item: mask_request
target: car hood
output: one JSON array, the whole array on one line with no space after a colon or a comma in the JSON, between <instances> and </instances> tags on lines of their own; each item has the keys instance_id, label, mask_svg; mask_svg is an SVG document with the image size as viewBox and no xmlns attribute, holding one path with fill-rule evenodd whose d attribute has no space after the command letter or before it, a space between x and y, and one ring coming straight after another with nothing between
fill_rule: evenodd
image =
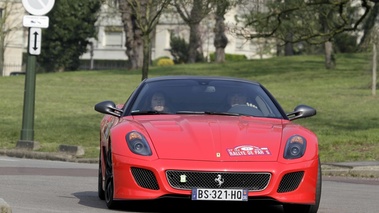
<instances>
[{"instance_id":1,"label":"car hood","mask_svg":"<svg viewBox=\"0 0 379 213\"><path fill-rule=\"evenodd\" d=\"M162 159L171 159L219 161L276 161L281 145L283 124L281 119L260 118L244 116L184 115L170 115L168 116L149 116L148 119L143 116L136 116L137 122L144 126L152 143L157 156Z\"/></svg>"}]
</instances>

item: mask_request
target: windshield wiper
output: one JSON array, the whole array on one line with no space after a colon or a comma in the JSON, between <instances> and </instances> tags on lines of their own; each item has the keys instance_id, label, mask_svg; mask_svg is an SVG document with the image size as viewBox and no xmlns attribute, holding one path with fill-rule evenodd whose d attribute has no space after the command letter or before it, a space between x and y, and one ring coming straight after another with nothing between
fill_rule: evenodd
<instances>
[{"instance_id":1,"label":"windshield wiper","mask_svg":"<svg viewBox=\"0 0 379 213\"><path fill-rule=\"evenodd\" d=\"M233 116L237 116L241 115L237 113L221 112L205 111L177 111L176 114L201 114L216 115L220 115Z\"/></svg>"},{"instance_id":2,"label":"windshield wiper","mask_svg":"<svg viewBox=\"0 0 379 213\"><path fill-rule=\"evenodd\" d=\"M216 112L206 111L205 114L216 115L221 115L234 116L238 116L242 114L237 113L223 112Z\"/></svg>"},{"instance_id":3,"label":"windshield wiper","mask_svg":"<svg viewBox=\"0 0 379 213\"><path fill-rule=\"evenodd\" d=\"M150 111L133 111L132 110L131 115L145 115L160 114L171 114L173 113L169 113L160 111L152 110L148 110Z\"/></svg>"}]
</instances>

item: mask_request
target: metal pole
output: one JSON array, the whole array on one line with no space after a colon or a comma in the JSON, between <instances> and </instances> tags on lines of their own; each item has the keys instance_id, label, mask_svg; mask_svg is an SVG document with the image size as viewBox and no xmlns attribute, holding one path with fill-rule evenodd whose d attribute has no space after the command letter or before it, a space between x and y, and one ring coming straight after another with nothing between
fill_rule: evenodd
<instances>
[{"instance_id":1,"label":"metal pole","mask_svg":"<svg viewBox=\"0 0 379 213\"><path fill-rule=\"evenodd\" d=\"M23 115L23 120L22 125L21 136L20 140L23 141L33 141L34 139L34 118L35 96L35 90L36 76L35 72L36 62L36 56L32 55L28 56L27 70L25 78L24 102Z\"/></svg>"}]
</instances>

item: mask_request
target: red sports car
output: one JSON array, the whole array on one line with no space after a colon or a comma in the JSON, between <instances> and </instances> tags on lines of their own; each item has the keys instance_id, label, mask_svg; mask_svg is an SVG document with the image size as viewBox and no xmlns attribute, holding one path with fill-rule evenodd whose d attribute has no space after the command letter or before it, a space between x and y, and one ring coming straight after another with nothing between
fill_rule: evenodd
<instances>
[{"instance_id":1,"label":"red sports car","mask_svg":"<svg viewBox=\"0 0 379 213\"><path fill-rule=\"evenodd\" d=\"M128 200L149 200L168 197L177 197L195 201L235 201L264 200L283 206L284 212L301 212L314 213L318 211L321 194L321 169L319 157L317 136L311 131L291 121L316 115L316 110L306 105L298 105L291 113L286 113L266 88L259 83L246 80L226 77L182 76L165 76L146 79L137 87L124 104L116 104L111 101L104 101L95 105L95 111L105 114L100 125L100 145L98 187L98 196L106 201L108 208L114 208L117 201Z\"/></svg>"}]
</instances>

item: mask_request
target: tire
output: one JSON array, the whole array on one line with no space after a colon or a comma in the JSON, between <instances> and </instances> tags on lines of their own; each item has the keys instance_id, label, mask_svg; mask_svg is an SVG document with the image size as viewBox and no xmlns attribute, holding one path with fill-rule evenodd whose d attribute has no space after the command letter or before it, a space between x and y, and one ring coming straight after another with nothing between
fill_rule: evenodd
<instances>
[{"instance_id":1,"label":"tire","mask_svg":"<svg viewBox=\"0 0 379 213\"><path fill-rule=\"evenodd\" d=\"M106 181L105 194L105 200L106 204L109 209L115 209L116 207L116 201L115 201L113 196L114 194L114 188L113 179L112 177L108 177Z\"/></svg>"},{"instance_id":2,"label":"tire","mask_svg":"<svg viewBox=\"0 0 379 213\"><path fill-rule=\"evenodd\" d=\"M318 159L319 163L318 170L316 188L316 201L314 205L310 205L290 204L283 204L283 206L284 212L289 213L317 213L319 206L321 198L322 179L321 166L320 159Z\"/></svg>"},{"instance_id":3,"label":"tire","mask_svg":"<svg viewBox=\"0 0 379 213\"><path fill-rule=\"evenodd\" d=\"M112 155L111 146L109 143L109 146L106 158L106 169L105 193L105 200L106 204L109 209L114 209L117 207L117 203L114 199L114 185L113 178L112 159Z\"/></svg>"},{"instance_id":4,"label":"tire","mask_svg":"<svg viewBox=\"0 0 379 213\"><path fill-rule=\"evenodd\" d=\"M112 145L110 143L109 146L108 150L106 154L105 165L105 175L107 180L107 177L113 176L113 170L112 166L113 168L112 161L112 151L110 146Z\"/></svg>"},{"instance_id":5,"label":"tire","mask_svg":"<svg viewBox=\"0 0 379 213\"><path fill-rule=\"evenodd\" d=\"M99 157L99 162L98 177L98 197L102 200L106 199L105 198L105 192L103 188L103 179L102 174L101 161L101 157Z\"/></svg>"}]
</instances>

